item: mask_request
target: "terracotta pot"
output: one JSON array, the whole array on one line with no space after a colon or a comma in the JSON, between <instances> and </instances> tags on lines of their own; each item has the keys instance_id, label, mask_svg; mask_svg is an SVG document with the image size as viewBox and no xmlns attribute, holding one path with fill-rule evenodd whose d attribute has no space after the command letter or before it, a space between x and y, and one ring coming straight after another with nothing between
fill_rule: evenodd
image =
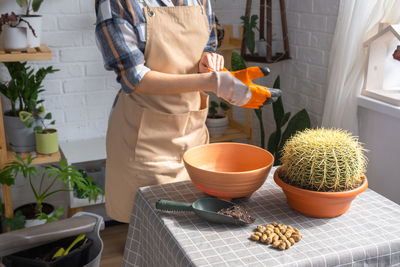
<instances>
[{"instance_id":1,"label":"terracotta pot","mask_svg":"<svg viewBox=\"0 0 400 267\"><path fill-rule=\"evenodd\" d=\"M307 216L319 218L332 218L344 214L350 207L352 200L358 195L366 190L368 186L368 182L366 176L363 180L363 183L357 188L352 190L340 192L322 192L303 189L287 184L280 179L279 174L281 167L279 167L274 174L274 181L281 187L287 198L288 204L295 210Z\"/></svg>"},{"instance_id":2,"label":"terracotta pot","mask_svg":"<svg viewBox=\"0 0 400 267\"><path fill-rule=\"evenodd\" d=\"M206 194L227 200L231 200L233 198L250 197L265 181L274 161L272 154L265 150L255 146L251 145L236 143L214 143L191 148L184 154L183 158L186 169L194 185Z\"/></svg>"}]
</instances>

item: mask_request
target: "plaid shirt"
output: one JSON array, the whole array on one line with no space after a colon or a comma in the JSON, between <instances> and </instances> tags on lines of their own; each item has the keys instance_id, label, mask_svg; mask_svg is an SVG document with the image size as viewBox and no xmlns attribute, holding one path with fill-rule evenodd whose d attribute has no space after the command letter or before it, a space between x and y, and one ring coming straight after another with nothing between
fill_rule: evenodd
<instances>
[{"instance_id":1,"label":"plaid shirt","mask_svg":"<svg viewBox=\"0 0 400 267\"><path fill-rule=\"evenodd\" d=\"M95 32L96 36L97 44L103 56L104 61L104 65L107 70L114 70L117 74L117 80L121 85L124 92L130 94L144 76L150 69L145 65L144 52L146 44L146 21L143 9L144 5L142 0L96 0L95 4L97 19ZM216 52L217 43L214 16L211 9L210 0L200 0L205 5L211 32L209 40L204 51ZM148 6L173 6L172 0L147 0ZM189 6L198 4L197 0L178 0L177 5Z\"/></svg>"}]
</instances>

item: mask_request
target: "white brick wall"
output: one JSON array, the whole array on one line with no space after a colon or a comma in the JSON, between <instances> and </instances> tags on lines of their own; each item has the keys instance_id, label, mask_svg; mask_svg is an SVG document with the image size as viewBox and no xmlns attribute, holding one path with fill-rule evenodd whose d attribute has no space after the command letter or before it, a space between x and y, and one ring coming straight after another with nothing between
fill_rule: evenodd
<instances>
[{"instance_id":1,"label":"white brick wall","mask_svg":"<svg viewBox=\"0 0 400 267\"><path fill-rule=\"evenodd\" d=\"M86 139L105 135L108 116L115 94L119 87L115 80L115 74L104 70L101 56L95 44L94 29L95 19L93 1L83 0L60 0L56 1L44 1L39 13L43 15L43 42L47 44L53 52L53 60L48 62L31 63L40 66L53 65L61 71L48 76L44 83L45 87L46 108L53 113L57 119L57 127L60 131L60 137L62 141L67 140ZM282 62L269 65L273 73L270 77L263 79L264 84L271 85L277 74L281 75L282 88L284 92L284 103L287 110L296 111L306 107L310 114L314 125L319 124L321 120L326 84L327 67L331 42L337 16L339 0L286 0L290 47L292 56L292 60ZM214 10L222 24L234 24L236 37L238 27L241 23L240 16L244 14L245 0L213 0ZM280 26L279 7L277 1L273 1L273 32L277 40L282 38ZM13 10L20 11L13 0L3 0L0 4L0 13ZM264 118L268 134L273 130L272 112L270 107L265 107ZM252 14L258 14L258 0L253 1ZM238 108L237 114L241 118L243 113ZM4 80L4 68L1 68L1 76Z\"/></svg>"}]
</instances>

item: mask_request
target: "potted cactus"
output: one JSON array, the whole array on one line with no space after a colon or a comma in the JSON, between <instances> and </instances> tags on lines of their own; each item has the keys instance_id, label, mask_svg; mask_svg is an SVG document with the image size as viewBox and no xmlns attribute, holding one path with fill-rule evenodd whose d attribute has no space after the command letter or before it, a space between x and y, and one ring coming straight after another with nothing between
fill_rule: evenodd
<instances>
[{"instance_id":1,"label":"potted cactus","mask_svg":"<svg viewBox=\"0 0 400 267\"><path fill-rule=\"evenodd\" d=\"M328 129L320 128L322 129L308 129L297 133L286 142L283 148L281 158L282 166L277 169L274 175L275 182L281 187L285 194L289 205L294 209L307 216L322 218L328 218L335 217L344 213L349 209L352 201L356 196L366 190L368 186L367 179L365 175L366 165L366 160L363 147L356 138L352 136L347 132L342 130Z\"/></svg>"}]
</instances>

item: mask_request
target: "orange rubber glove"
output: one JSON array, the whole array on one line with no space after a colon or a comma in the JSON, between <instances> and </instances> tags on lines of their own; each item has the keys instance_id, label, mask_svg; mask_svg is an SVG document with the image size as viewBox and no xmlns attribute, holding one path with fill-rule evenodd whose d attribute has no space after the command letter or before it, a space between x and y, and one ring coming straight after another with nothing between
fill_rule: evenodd
<instances>
[{"instance_id":1,"label":"orange rubber glove","mask_svg":"<svg viewBox=\"0 0 400 267\"><path fill-rule=\"evenodd\" d=\"M250 67L242 70L230 72L225 68L223 72L217 72L218 86L216 94L224 99L233 105L242 106L248 108L257 109L267 103L273 102L280 96L280 90L276 89L272 89L272 94L267 87L259 85L253 83L252 80L263 77L269 74L269 68Z\"/></svg>"}]
</instances>

